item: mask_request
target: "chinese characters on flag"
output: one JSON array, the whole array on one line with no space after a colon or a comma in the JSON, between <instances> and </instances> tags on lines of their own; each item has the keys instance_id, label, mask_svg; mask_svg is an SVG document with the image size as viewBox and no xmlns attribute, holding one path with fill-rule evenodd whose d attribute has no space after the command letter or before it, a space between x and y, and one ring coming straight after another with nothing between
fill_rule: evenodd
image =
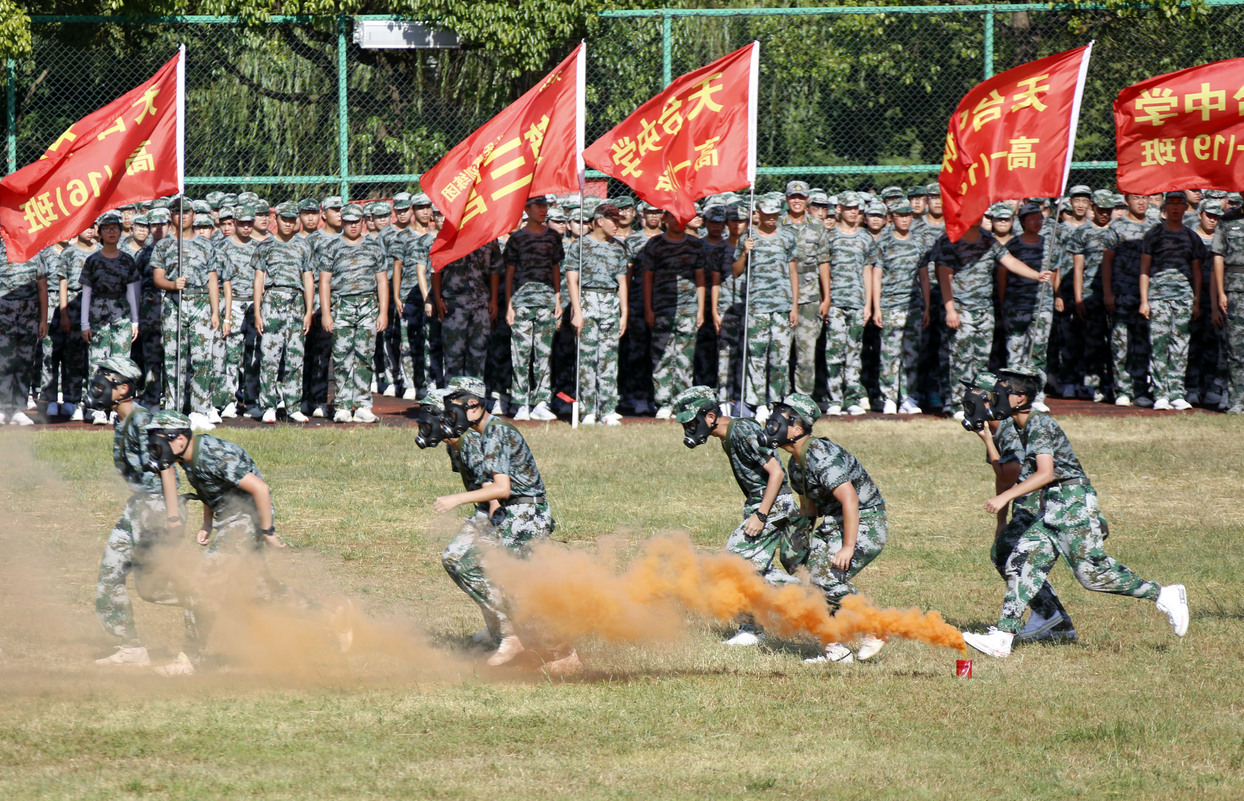
<instances>
[{"instance_id":1,"label":"chinese characters on flag","mask_svg":"<svg viewBox=\"0 0 1244 801\"><path fill-rule=\"evenodd\" d=\"M1244 183L1244 58L1213 63L1155 77L1121 90L1114 103L1119 189L1128 194L1147 194L1186 188L1210 188L1237 191Z\"/></svg>"},{"instance_id":2,"label":"chinese characters on flag","mask_svg":"<svg viewBox=\"0 0 1244 801\"><path fill-rule=\"evenodd\" d=\"M694 201L709 194L740 189L755 180L755 108L759 45L755 42L673 82L660 94L654 97L584 151L584 162L631 187L646 203L671 212L684 225L695 216Z\"/></svg>"},{"instance_id":3,"label":"chinese characters on flag","mask_svg":"<svg viewBox=\"0 0 1244 801\"><path fill-rule=\"evenodd\" d=\"M90 226L100 214L115 207L180 192L184 70L184 50L163 66L150 80L69 127L38 160L0 180L0 229L10 262L24 263L54 242L72 238Z\"/></svg>"},{"instance_id":4,"label":"chinese characters on flag","mask_svg":"<svg viewBox=\"0 0 1244 801\"><path fill-rule=\"evenodd\" d=\"M1070 164L1084 82L1092 45L1086 46L1024 64L980 83L962 99L950 121L939 182L942 193L947 236L956 242L971 225L979 221L991 203L1012 198L1060 195L1065 185Z\"/></svg>"},{"instance_id":5,"label":"chinese characters on flag","mask_svg":"<svg viewBox=\"0 0 1244 801\"><path fill-rule=\"evenodd\" d=\"M532 195L573 191L581 189L582 167L585 46L581 43L551 74L448 153L421 178L421 186L446 219L430 251L433 270L438 270L518 226L527 199Z\"/></svg>"}]
</instances>

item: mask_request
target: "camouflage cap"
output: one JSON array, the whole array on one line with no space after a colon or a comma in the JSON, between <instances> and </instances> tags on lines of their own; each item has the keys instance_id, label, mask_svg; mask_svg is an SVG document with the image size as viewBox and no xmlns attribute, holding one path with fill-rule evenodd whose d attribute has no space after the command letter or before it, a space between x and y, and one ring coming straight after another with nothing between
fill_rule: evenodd
<instances>
[{"instance_id":1,"label":"camouflage cap","mask_svg":"<svg viewBox=\"0 0 1244 801\"><path fill-rule=\"evenodd\" d=\"M342 198L339 196L327 196L320 204L320 209L342 209L344 205Z\"/></svg>"},{"instance_id":2,"label":"camouflage cap","mask_svg":"<svg viewBox=\"0 0 1244 801\"><path fill-rule=\"evenodd\" d=\"M451 397L459 394L473 396L482 400L486 397L486 387L482 379L472 376L454 376L447 383L447 389L451 391L447 397Z\"/></svg>"},{"instance_id":3,"label":"camouflage cap","mask_svg":"<svg viewBox=\"0 0 1244 801\"><path fill-rule=\"evenodd\" d=\"M1238 205L1244 203L1244 195L1238 192L1229 192L1226 198L1228 203Z\"/></svg>"},{"instance_id":4,"label":"camouflage cap","mask_svg":"<svg viewBox=\"0 0 1244 801\"><path fill-rule=\"evenodd\" d=\"M411 200L411 204L413 208L425 207L433 205L428 195L424 193L418 193L413 196Z\"/></svg>"},{"instance_id":5,"label":"camouflage cap","mask_svg":"<svg viewBox=\"0 0 1244 801\"><path fill-rule=\"evenodd\" d=\"M439 412L443 412L445 408L445 399L455 391L447 386L446 388L430 389L420 401L420 406L428 406Z\"/></svg>"},{"instance_id":6,"label":"camouflage cap","mask_svg":"<svg viewBox=\"0 0 1244 801\"><path fill-rule=\"evenodd\" d=\"M970 380L966 379L961 379L961 383L968 387L980 389L991 392L996 392L997 378L992 372L978 372Z\"/></svg>"},{"instance_id":7,"label":"camouflage cap","mask_svg":"<svg viewBox=\"0 0 1244 801\"><path fill-rule=\"evenodd\" d=\"M1224 213L1223 204L1218 200L1203 200L1198 207L1198 212L1208 214L1214 216L1220 216Z\"/></svg>"},{"instance_id":8,"label":"camouflage cap","mask_svg":"<svg viewBox=\"0 0 1244 801\"><path fill-rule=\"evenodd\" d=\"M380 216L385 216L392 213L393 208L388 201L377 201L372 204L372 209L374 214Z\"/></svg>"},{"instance_id":9,"label":"camouflage cap","mask_svg":"<svg viewBox=\"0 0 1244 801\"><path fill-rule=\"evenodd\" d=\"M607 218L619 223L621 219L620 209L610 203L599 203L594 206L592 213L592 219Z\"/></svg>"},{"instance_id":10,"label":"camouflage cap","mask_svg":"<svg viewBox=\"0 0 1244 801\"><path fill-rule=\"evenodd\" d=\"M839 194L835 205L847 208L859 208L861 205L861 199L858 193L854 191L846 191Z\"/></svg>"},{"instance_id":11,"label":"camouflage cap","mask_svg":"<svg viewBox=\"0 0 1244 801\"><path fill-rule=\"evenodd\" d=\"M358 205L353 203L346 206L342 209L341 217L343 221L357 222L363 220L364 216L364 210Z\"/></svg>"},{"instance_id":12,"label":"camouflage cap","mask_svg":"<svg viewBox=\"0 0 1244 801\"><path fill-rule=\"evenodd\" d=\"M396 210L403 210L412 207L412 194L405 192L401 192L393 195L393 208Z\"/></svg>"},{"instance_id":13,"label":"camouflage cap","mask_svg":"<svg viewBox=\"0 0 1244 801\"><path fill-rule=\"evenodd\" d=\"M1110 209L1114 207L1114 194L1108 190L1098 190L1092 193L1091 198L1092 205L1102 209Z\"/></svg>"},{"instance_id":14,"label":"camouflage cap","mask_svg":"<svg viewBox=\"0 0 1244 801\"><path fill-rule=\"evenodd\" d=\"M643 202L636 203L636 209L642 214L663 214L664 210L660 207L655 205Z\"/></svg>"},{"instance_id":15,"label":"camouflage cap","mask_svg":"<svg viewBox=\"0 0 1244 801\"><path fill-rule=\"evenodd\" d=\"M192 227L199 228L201 227L210 228L215 226L215 221L210 213L196 213L193 218L192 223Z\"/></svg>"},{"instance_id":16,"label":"camouflage cap","mask_svg":"<svg viewBox=\"0 0 1244 801\"><path fill-rule=\"evenodd\" d=\"M612 198L612 203L620 209L633 208L635 207L635 200L628 195L619 195L619 196Z\"/></svg>"},{"instance_id":17,"label":"camouflage cap","mask_svg":"<svg viewBox=\"0 0 1244 801\"><path fill-rule=\"evenodd\" d=\"M235 217L235 209L231 206L221 206L217 214L218 221L222 221L232 219Z\"/></svg>"},{"instance_id":18,"label":"camouflage cap","mask_svg":"<svg viewBox=\"0 0 1244 801\"><path fill-rule=\"evenodd\" d=\"M159 198L152 201L152 208L159 209L168 209L170 206L170 198Z\"/></svg>"},{"instance_id":19,"label":"camouflage cap","mask_svg":"<svg viewBox=\"0 0 1244 801\"><path fill-rule=\"evenodd\" d=\"M319 213L321 209L318 201L313 198L306 198L300 201L299 201L296 208L298 213L310 212Z\"/></svg>"},{"instance_id":20,"label":"camouflage cap","mask_svg":"<svg viewBox=\"0 0 1244 801\"><path fill-rule=\"evenodd\" d=\"M875 200L868 203L865 209L865 214L868 215L885 217L888 213L888 209L885 203Z\"/></svg>"},{"instance_id":21,"label":"camouflage cap","mask_svg":"<svg viewBox=\"0 0 1244 801\"><path fill-rule=\"evenodd\" d=\"M241 203L252 203L260 199L256 192L245 191L238 194L237 201Z\"/></svg>"},{"instance_id":22,"label":"camouflage cap","mask_svg":"<svg viewBox=\"0 0 1244 801\"><path fill-rule=\"evenodd\" d=\"M717 411L716 391L708 386L697 385L685 389L675 397L672 404L673 408L673 416L676 422L683 424L687 423L694 419L702 410Z\"/></svg>"},{"instance_id":23,"label":"camouflage cap","mask_svg":"<svg viewBox=\"0 0 1244 801\"><path fill-rule=\"evenodd\" d=\"M822 190L812 190L809 195L808 198L809 205L820 206L829 206L829 196Z\"/></svg>"},{"instance_id":24,"label":"camouflage cap","mask_svg":"<svg viewBox=\"0 0 1244 801\"><path fill-rule=\"evenodd\" d=\"M149 227L150 223L147 213L139 213L132 218L131 225L139 225L145 227Z\"/></svg>"},{"instance_id":25,"label":"camouflage cap","mask_svg":"<svg viewBox=\"0 0 1244 801\"><path fill-rule=\"evenodd\" d=\"M744 221L748 220L748 214L746 208L741 204L732 204L726 207L726 214L727 222L736 221Z\"/></svg>"},{"instance_id":26,"label":"camouflage cap","mask_svg":"<svg viewBox=\"0 0 1244 801\"><path fill-rule=\"evenodd\" d=\"M581 207L585 216L590 218L594 212L603 202L600 198L589 195L582 200Z\"/></svg>"},{"instance_id":27,"label":"camouflage cap","mask_svg":"<svg viewBox=\"0 0 1244 801\"><path fill-rule=\"evenodd\" d=\"M299 206L290 200L279 204L275 207L275 211L278 217L290 219L296 219L299 214Z\"/></svg>"},{"instance_id":28,"label":"camouflage cap","mask_svg":"<svg viewBox=\"0 0 1244 801\"><path fill-rule=\"evenodd\" d=\"M244 204L237 206L234 210L234 219L238 222L254 222L256 215L255 210L249 204Z\"/></svg>"},{"instance_id":29,"label":"camouflage cap","mask_svg":"<svg viewBox=\"0 0 1244 801\"><path fill-rule=\"evenodd\" d=\"M786 184L784 193L786 197L797 196L809 197L810 188L807 182L800 180L793 180Z\"/></svg>"},{"instance_id":30,"label":"camouflage cap","mask_svg":"<svg viewBox=\"0 0 1244 801\"><path fill-rule=\"evenodd\" d=\"M714 205L705 210L703 215L706 223L725 223L727 219L727 211L725 206L719 205Z\"/></svg>"},{"instance_id":31,"label":"camouflage cap","mask_svg":"<svg viewBox=\"0 0 1244 801\"><path fill-rule=\"evenodd\" d=\"M210 207L214 209L221 208L224 193L219 191L208 192L205 198Z\"/></svg>"},{"instance_id":32,"label":"camouflage cap","mask_svg":"<svg viewBox=\"0 0 1244 801\"><path fill-rule=\"evenodd\" d=\"M781 404L791 409L806 424L807 432L811 433L811 428L821 416L821 410L814 400L809 396L798 393L792 393L781 399Z\"/></svg>"},{"instance_id":33,"label":"camouflage cap","mask_svg":"<svg viewBox=\"0 0 1244 801\"><path fill-rule=\"evenodd\" d=\"M145 427L145 431L187 431L191 429L191 423L189 417L182 413L173 410L161 409L153 414L151 419Z\"/></svg>"},{"instance_id":34,"label":"camouflage cap","mask_svg":"<svg viewBox=\"0 0 1244 801\"><path fill-rule=\"evenodd\" d=\"M899 215L905 214L909 215L914 214L914 210L908 200L904 198L895 202L889 207L892 214Z\"/></svg>"},{"instance_id":35,"label":"camouflage cap","mask_svg":"<svg viewBox=\"0 0 1244 801\"><path fill-rule=\"evenodd\" d=\"M270 204L265 199L258 199L249 204L256 215L261 216L269 214L271 209Z\"/></svg>"},{"instance_id":36,"label":"camouflage cap","mask_svg":"<svg viewBox=\"0 0 1244 801\"><path fill-rule=\"evenodd\" d=\"M764 214L780 214L782 210L782 202L774 197L763 196L757 199L756 206L757 210Z\"/></svg>"},{"instance_id":37,"label":"camouflage cap","mask_svg":"<svg viewBox=\"0 0 1244 801\"><path fill-rule=\"evenodd\" d=\"M1126 201L1124 195L1121 193L1115 192L1113 194L1114 200L1114 204L1113 204L1115 208L1121 208L1126 206Z\"/></svg>"},{"instance_id":38,"label":"camouflage cap","mask_svg":"<svg viewBox=\"0 0 1244 801\"><path fill-rule=\"evenodd\" d=\"M549 221L563 223L569 223L569 218L563 209L559 207L555 207L549 214L547 218Z\"/></svg>"},{"instance_id":39,"label":"camouflage cap","mask_svg":"<svg viewBox=\"0 0 1244 801\"><path fill-rule=\"evenodd\" d=\"M1013 369L1009 368L1000 370L996 374L997 382L1004 384L1011 378L1018 378L1033 382L1035 386L1034 392L1040 392L1046 382L1046 376L1045 372L1027 365L1021 365ZM997 387L998 391L1003 387Z\"/></svg>"},{"instance_id":40,"label":"camouflage cap","mask_svg":"<svg viewBox=\"0 0 1244 801\"><path fill-rule=\"evenodd\" d=\"M989 206L984 215L992 219L1012 219L1015 215L1010 206L1002 202L997 202Z\"/></svg>"},{"instance_id":41,"label":"camouflage cap","mask_svg":"<svg viewBox=\"0 0 1244 801\"><path fill-rule=\"evenodd\" d=\"M928 193L925 185L917 185L909 188L906 193L908 198L922 197L926 197Z\"/></svg>"},{"instance_id":42,"label":"camouflage cap","mask_svg":"<svg viewBox=\"0 0 1244 801\"><path fill-rule=\"evenodd\" d=\"M144 371L130 358L123 355L113 355L96 363L96 368L101 371L114 374L123 379L133 384L142 379Z\"/></svg>"},{"instance_id":43,"label":"camouflage cap","mask_svg":"<svg viewBox=\"0 0 1244 801\"><path fill-rule=\"evenodd\" d=\"M926 188L925 194L930 197L939 197L942 195L939 183L934 182L927 185Z\"/></svg>"},{"instance_id":44,"label":"camouflage cap","mask_svg":"<svg viewBox=\"0 0 1244 801\"><path fill-rule=\"evenodd\" d=\"M1223 200L1227 198L1228 194L1227 190L1207 189L1203 193L1203 197L1211 199Z\"/></svg>"},{"instance_id":45,"label":"camouflage cap","mask_svg":"<svg viewBox=\"0 0 1244 801\"><path fill-rule=\"evenodd\" d=\"M1067 195L1069 198L1079 196L1085 196L1092 197L1093 192L1089 186L1085 185L1076 185L1071 187Z\"/></svg>"},{"instance_id":46,"label":"camouflage cap","mask_svg":"<svg viewBox=\"0 0 1244 801\"><path fill-rule=\"evenodd\" d=\"M119 206L114 210L118 211L134 211L138 209L138 204L136 203L125 204L125 205Z\"/></svg>"},{"instance_id":47,"label":"camouflage cap","mask_svg":"<svg viewBox=\"0 0 1244 801\"><path fill-rule=\"evenodd\" d=\"M881 200L890 200L904 198L905 196L903 189L897 186L890 186L881 190L880 194Z\"/></svg>"},{"instance_id":48,"label":"camouflage cap","mask_svg":"<svg viewBox=\"0 0 1244 801\"><path fill-rule=\"evenodd\" d=\"M236 206L238 203L238 196L234 193L225 193L222 197L221 205L225 205Z\"/></svg>"},{"instance_id":49,"label":"camouflage cap","mask_svg":"<svg viewBox=\"0 0 1244 801\"><path fill-rule=\"evenodd\" d=\"M95 224L97 228L107 225L111 225L122 226L122 218L120 214L114 211L107 211L100 215L97 219Z\"/></svg>"},{"instance_id":50,"label":"camouflage cap","mask_svg":"<svg viewBox=\"0 0 1244 801\"><path fill-rule=\"evenodd\" d=\"M151 225L166 224L171 223L171 215L167 208L156 208L147 213L147 219Z\"/></svg>"},{"instance_id":51,"label":"camouflage cap","mask_svg":"<svg viewBox=\"0 0 1244 801\"><path fill-rule=\"evenodd\" d=\"M189 205L195 214L211 214L212 208L208 202L204 200L197 200Z\"/></svg>"}]
</instances>

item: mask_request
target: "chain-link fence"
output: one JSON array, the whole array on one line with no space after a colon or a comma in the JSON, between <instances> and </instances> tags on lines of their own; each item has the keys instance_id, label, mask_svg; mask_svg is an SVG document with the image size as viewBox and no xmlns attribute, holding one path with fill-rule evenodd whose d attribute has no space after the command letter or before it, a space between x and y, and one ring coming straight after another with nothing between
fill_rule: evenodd
<instances>
[{"instance_id":1,"label":"chain-link fence","mask_svg":"<svg viewBox=\"0 0 1244 801\"><path fill-rule=\"evenodd\" d=\"M772 189L798 177L835 190L935 181L948 119L962 95L983 78L1030 60L1096 40L1081 116L1072 180L1103 187L1114 182L1112 99L1121 88L1152 75L1235 56L1244 26L1244 0L1207 0L1199 9L1171 16L1150 10L1113 11L1029 5L979 5L629 11L609 12L587 19L587 139L591 143L669 81L755 39L761 42L758 190ZM38 157L69 124L149 77L184 41L187 45L187 182L197 192L246 186L273 198L340 192L353 197L385 195L410 187L443 153L528 87L518 81L498 81L486 49L434 50L364 50L352 42L357 18L274 18L269 24L246 26L229 17L185 17L138 20L98 17L33 17L33 56L7 64L7 110L3 122L9 171Z\"/></svg>"}]
</instances>

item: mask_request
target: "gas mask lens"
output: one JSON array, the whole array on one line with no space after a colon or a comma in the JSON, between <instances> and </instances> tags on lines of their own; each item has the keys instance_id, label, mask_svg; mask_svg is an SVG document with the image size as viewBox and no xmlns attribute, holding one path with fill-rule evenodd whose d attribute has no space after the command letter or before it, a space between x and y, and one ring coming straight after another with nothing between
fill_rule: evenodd
<instances>
[{"instance_id":1,"label":"gas mask lens","mask_svg":"<svg viewBox=\"0 0 1244 801\"><path fill-rule=\"evenodd\" d=\"M784 407L777 407L766 422L759 439L761 445L768 448L772 448L787 444L793 441L789 436L789 425L791 421L791 411Z\"/></svg>"},{"instance_id":2,"label":"gas mask lens","mask_svg":"<svg viewBox=\"0 0 1244 801\"><path fill-rule=\"evenodd\" d=\"M445 413L442 418L442 430L445 437L461 437L471 425L468 415L468 409L478 405L478 402L468 402L466 403L450 403L446 405Z\"/></svg>"}]
</instances>

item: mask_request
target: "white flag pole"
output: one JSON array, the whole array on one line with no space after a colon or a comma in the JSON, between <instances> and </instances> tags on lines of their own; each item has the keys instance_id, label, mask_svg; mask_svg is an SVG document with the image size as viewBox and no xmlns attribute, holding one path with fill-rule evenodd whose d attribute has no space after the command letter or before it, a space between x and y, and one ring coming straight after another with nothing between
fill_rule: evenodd
<instances>
[{"instance_id":1,"label":"white flag pole","mask_svg":"<svg viewBox=\"0 0 1244 801\"><path fill-rule=\"evenodd\" d=\"M1062 196L1066 191L1076 138L1082 99L1089 63L1095 39L1088 44L1081 61L1074 96L1068 133L1068 143L1067 152L1059 195Z\"/></svg>"},{"instance_id":2,"label":"white flag pole","mask_svg":"<svg viewBox=\"0 0 1244 801\"><path fill-rule=\"evenodd\" d=\"M758 89L759 41L753 41L750 59L748 91L748 131L747 176L749 185L748 234L749 239L754 239L754 229L751 218L755 208L755 197ZM750 350L749 332L750 328L751 251L747 255L744 290L745 294L745 306L741 336L740 369L741 374L740 395L737 410L737 416L742 417L746 408L747 384L748 374L747 367Z\"/></svg>"},{"instance_id":3,"label":"white flag pole","mask_svg":"<svg viewBox=\"0 0 1244 801\"><path fill-rule=\"evenodd\" d=\"M579 270L579 308L582 315L583 239L585 235L583 215L583 204L586 189L584 160L583 153L585 146L585 76L586 46L585 41L581 41L580 50L576 63L576 166L578 177L580 201L579 206L578 264ZM581 339L580 332L576 330L576 362L574 396L571 419L572 429L578 429L580 420L581 380Z\"/></svg>"},{"instance_id":4,"label":"white flag pole","mask_svg":"<svg viewBox=\"0 0 1244 801\"><path fill-rule=\"evenodd\" d=\"M177 70L177 159L178 205L179 213L177 234L178 238L178 278L184 277L184 258L183 254L185 205L184 200L185 189L184 180L185 128L185 68L186 48L183 42L179 47ZM183 292L179 290L177 294L177 319L175 373L175 389L171 392L174 410L180 412L185 404L182 395L182 352Z\"/></svg>"}]
</instances>

